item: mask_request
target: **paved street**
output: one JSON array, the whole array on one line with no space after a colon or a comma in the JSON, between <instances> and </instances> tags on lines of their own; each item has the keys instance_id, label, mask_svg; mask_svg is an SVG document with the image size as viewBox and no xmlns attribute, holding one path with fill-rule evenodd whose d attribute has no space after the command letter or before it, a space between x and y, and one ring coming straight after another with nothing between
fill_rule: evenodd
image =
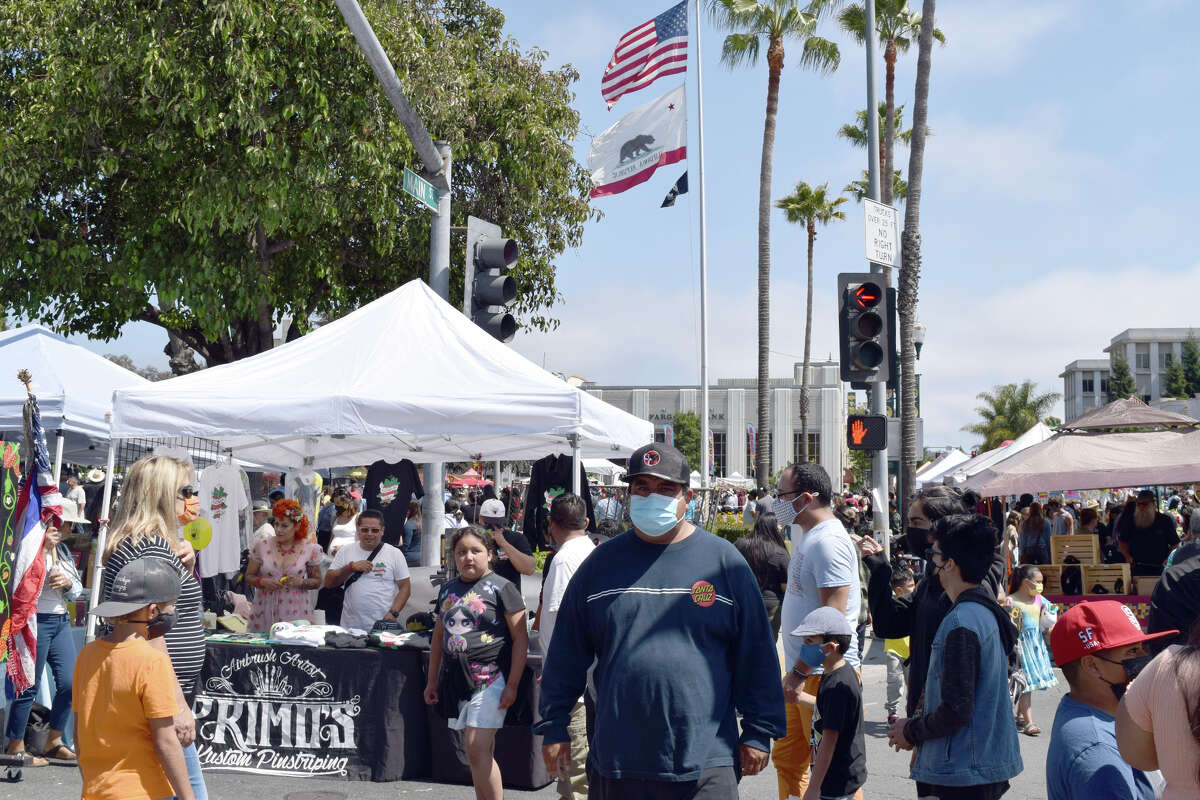
<instances>
[{"instance_id":1,"label":"paved street","mask_svg":"<svg viewBox=\"0 0 1200 800\"><path fill-rule=\"evenodd\" d=\"M418 781L387 783L341 783L323 780L280 779L235 773L207 773L207 781L212 800L244 797L250 794L282 800L377 800L400 797L435 797L447 800L468 800L474 796L470 787ZM866 728L869 777L864 794L869 798L912 800L915 796L912 782L907 778L909 754L896 752L887 747L884 703L886 684L881 642L868 639L868 657L864 669L864 685L867 720ZM1044 767L1053 712L1064 689L1060 673L1060 687L1037 695L1035 699L1035 718L1046 731L1038 738L1020 737L1026 771L1015 780L1008 796L1022 800L1045 798ZM79 797L80 783L77 772L65 768L50 767L25 771L25 780L19 784L0 784L0 800L55 800ZM776 795L775 772L770 766L763 774L743 781L740 795L747 800L772 800ZM557 796L552 785L536 792L507 791L505 796L513 798L552 798Z\"/></svg>"}]
</instances>

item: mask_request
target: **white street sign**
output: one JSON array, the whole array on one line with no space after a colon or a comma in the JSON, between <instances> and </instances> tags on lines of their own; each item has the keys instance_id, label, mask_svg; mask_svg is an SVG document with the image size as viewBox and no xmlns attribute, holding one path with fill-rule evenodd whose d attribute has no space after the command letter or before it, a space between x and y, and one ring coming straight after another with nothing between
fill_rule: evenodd
<instances>
[{"instance_id":1,"label":"white street sign","mask_svg":"<svg viewBox=\"0 0 1200 800\"><path fill-rule=\"evenodd\" d=\"M863 202L865 213L865 248L866 258L874 263L896 267L899 252L898 213L895 208L864 198Z\"/></svg>"}]
</instances>

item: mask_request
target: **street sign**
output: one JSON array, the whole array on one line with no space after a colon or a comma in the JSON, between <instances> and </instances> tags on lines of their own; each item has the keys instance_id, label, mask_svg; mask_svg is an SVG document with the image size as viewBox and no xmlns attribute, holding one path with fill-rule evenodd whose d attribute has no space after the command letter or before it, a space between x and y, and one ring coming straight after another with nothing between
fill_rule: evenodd
<instances>
[{"instance_id":1,"label":"street sign","mask_svg":"<svg viewBox=\"0 0 1200 800\"><path fill-rule=\"evenodd\" d=\"M847 421L847 445L849 450L863 450L876 451L885 449L887 444L888 427L887 418L883 415L849 415Z\"/></svg>"},{"instance_id":2,"label":"street sign","mask_svg":"<svg viewBox=\"0 0 1200 800\"><path fill-rule=\"evenodd\" d=\"M415 199L420 203L436 213L438 209L439 196L438 189L432 184L406 167L403 171L403 191Z\"/></svg>"},{"instance_id":3,"label":"street sign","mask_svg":"<svg viewBox=\"0 0 1200 800\"><path fill-rule=\"evenodd\" d=\"M864 198L863 202L865 213L865 253L868 260L874 263L896 267L899 250L898 213L895 208Z\"/></svg>"}]
</instances>

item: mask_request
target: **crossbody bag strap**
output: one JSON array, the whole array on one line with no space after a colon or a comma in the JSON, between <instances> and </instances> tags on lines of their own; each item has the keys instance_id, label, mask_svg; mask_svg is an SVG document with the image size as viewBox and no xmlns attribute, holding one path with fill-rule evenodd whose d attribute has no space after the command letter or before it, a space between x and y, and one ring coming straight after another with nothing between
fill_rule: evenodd
<instances>
[{"instance_id":1,"label":"crossbody bag strap","mask_svg":"<svg viewBox=\"0 0 1200 800\"><path fill-rule=\"evenodd\" d=\"M346 589L365 573L356 572L348 578L343 585L342 589ZM371 561L378 555L382 548L383 544L382 541L368 556L366 560Z\"/></svg>"}]
</instances>

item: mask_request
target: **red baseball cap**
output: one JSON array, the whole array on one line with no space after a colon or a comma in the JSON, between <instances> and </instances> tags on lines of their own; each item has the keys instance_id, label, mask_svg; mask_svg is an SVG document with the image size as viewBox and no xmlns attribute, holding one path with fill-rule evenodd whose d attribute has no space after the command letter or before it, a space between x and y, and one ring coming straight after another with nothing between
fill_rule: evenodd
<instances>
[{"instance_id":1,"label":"red baseball cap","mask_svg":"<svg viewBox=\"0 0 1200 800\"><path fill-rule=\"evenodd\" d=\"M1151 634L1144 633L1133 611L1120 602L1112 600L1084 601L1071 608L1059 617L1050 634L1051 647L1056 664L1060 666L1077 660L1087 655L1111 649L1178 634L1177 629Z\"/></svg>"}]
</instances>

